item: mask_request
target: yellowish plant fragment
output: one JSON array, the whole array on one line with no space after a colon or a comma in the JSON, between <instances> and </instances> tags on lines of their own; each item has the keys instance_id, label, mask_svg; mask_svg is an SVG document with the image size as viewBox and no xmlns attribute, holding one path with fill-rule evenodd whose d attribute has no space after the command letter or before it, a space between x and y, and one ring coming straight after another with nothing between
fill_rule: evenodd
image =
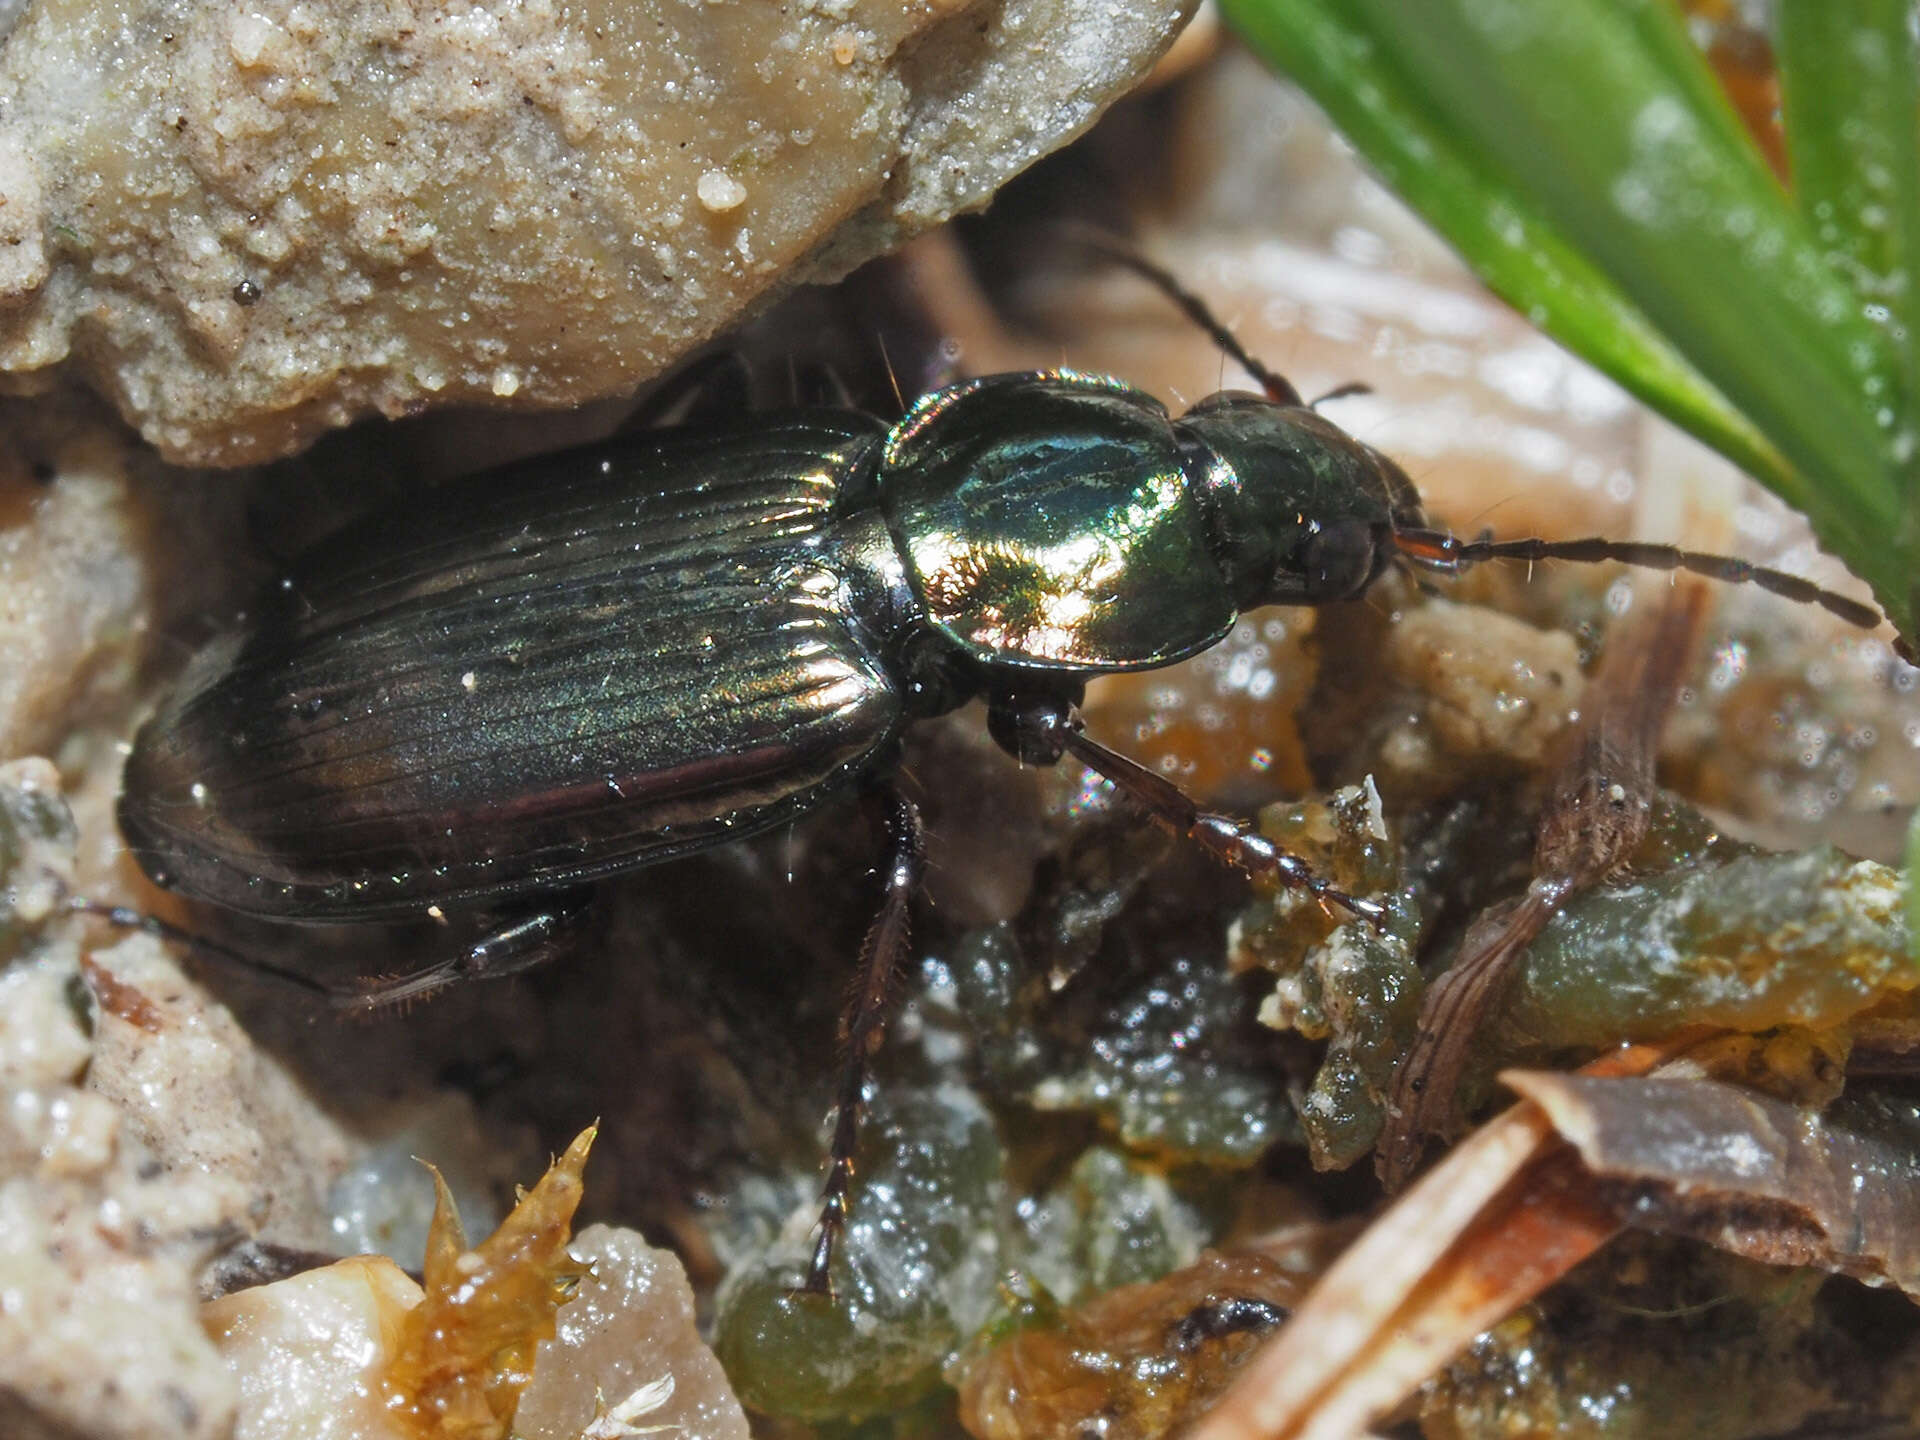
<instances>
[{"instance_id":1,"label":"yellowish plant fragment","mask_svg":"<svg viewBox=\"0 0 1920 1440\"><path fill-rule=\"evenodd\" d=\"M567 1253L572 1218L582 1195L582 1172L598 1127L584 1130L489 1238L469 1250L450 1192L438 1170L432 1170L438 1194L423 1267L425 1297L402 1320L403 1333L380 1380L389 1412L402 1432L419 1440L506 1440L522 1392L530 1381L538 1343L555 1335L556 1312L588 1269Z\"/></svg>"}]
</instances>

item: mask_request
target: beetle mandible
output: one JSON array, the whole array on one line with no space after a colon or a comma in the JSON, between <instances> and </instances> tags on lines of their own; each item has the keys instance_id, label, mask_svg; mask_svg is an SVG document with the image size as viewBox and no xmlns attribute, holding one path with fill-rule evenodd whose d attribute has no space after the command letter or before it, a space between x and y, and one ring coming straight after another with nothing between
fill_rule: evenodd
<instances>
[{"instance_id":1,"label":"beetle mandible","mask_svg":"<svg viewBox=\"0 0 1920 1440\"><path fill-rule=\"evenodd\" d=\"M1084 735L1077 708L1090 677L1167 666L1216 644L1245 610L1356 598L1393 563L1446 572L1490 558L1618 560L1750 581L1870 625L1878 614L1794 577L1676 548L1604 541L1462 541L1427 526L1414 485L1394 462L1321 417L1159 268L1126 255L1258 378L1265 393L1221 392L1174 417L1155 399L1113 378L1062 370L986 376L925 395L895 425L843 408L755 416L729 428L647 431L462 482L456 503L368 516L303 554L248 628L211 642L137 737L125 774L119 819L132 852L154 882L216 905L276 920L319 925L519 907L513 920L430 970L349 992L275 971L346 1006L383 1004L463 978L515 974L560 949L573 907L553 897L615 874L782 825L850 786L871 785L889 859L841 1033L845 1056L817 1241L803 1288L828 1294L835 1243L844 1227L868 1067L884 1031L890 978L907 956L909 903L925 863L917 812L889 780L904 727L984 696L994 740L1023 763L1052 765L1069 755L1225 863L1278 880L1379 925L1382 907L1339 892L1242 822L1204 812L1173 784Z\"/></svg>"}]
</instances>

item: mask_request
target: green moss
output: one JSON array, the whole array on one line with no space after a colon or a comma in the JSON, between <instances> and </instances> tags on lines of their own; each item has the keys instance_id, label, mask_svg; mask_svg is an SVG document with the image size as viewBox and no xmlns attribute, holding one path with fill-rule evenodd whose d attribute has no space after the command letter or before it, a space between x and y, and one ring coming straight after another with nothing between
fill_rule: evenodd
<instances>
[{"instance_id":1,"label":"green moss","mask_svg":"<svg viewBox=\"0 0 1920 1440\"><path fill-rule=\"evenodd\" d=\"M1501 1049L1593 1047L1628 1039L1655 1040L1688 1025L1710 1025L1751 1032L1787 1024L1829 1029L1886 997L1920 987L1920 969L1911 960L1897 872L1824 846L1801 854L1753 854L1591 892L1572 901L1537 937L1503 1018Z\"/></svg>"},{"instance_id":2,"label":"green moss","mask_svg":"<svg viewBox=\"0 0 1920 1440\"><path fill-rule=\"evenodd\" d=\"M721 1296L713 1346L745 1403L765 1412L805 1419L863 1419L900 1409L935 1390L945 1361L984 1323L997 1298L1003 1153L991 1119L972 1092L950 1085L892 1087L877 1102L861 1137L865 1169L854 1188L852 1214L833 1275L836 1301L791 1293L804 1272L807 1247L787 1239L731 1274Z\"/></svg>"}]
</instances>

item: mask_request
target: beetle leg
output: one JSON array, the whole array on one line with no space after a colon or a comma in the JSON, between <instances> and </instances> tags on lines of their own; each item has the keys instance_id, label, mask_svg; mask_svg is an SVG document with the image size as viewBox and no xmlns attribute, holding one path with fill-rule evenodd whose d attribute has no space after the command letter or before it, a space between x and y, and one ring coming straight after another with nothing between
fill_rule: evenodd
<instances>
[{"instance_id":1,"label":"beetle leg","mask_svg":"<svg viewBox=\"0 0 1920 1440\"><path fill-rule=\"evenodd\" d=\"M789 381L793 404L802 407L823 407L856 410L861 408L846 381L837 368L823 359L799 362L789 359Z\"/></svg>"},{"instance_id":2,"label":"beetle leg","mask_svg":"<svg viewBox=\"0 0 1920 1440\"><path fill-rule=\"evenodd\" d=\"M252 957L165 920L127 906L115 905L81 896L67 896L64 903L69 911L95 918L121 929L133 930L185 948L202 959L251 978L277 984L319 999L329 999L346 992L334 990L321 980L301 972Z\"/></svg>"},{"instance_id":3,"label":"beetle leg","mask_svg":"<svg viewBox=\"0 0 1920 1440\"><path fill-rule=\"evenodd\" d=\"M655 385L622 419L615 434L631 434L671 424L711 423L736 416L751 408L753 381L752 368L740 350L728 349L712 352L693 361Z\"/></svg>"},{"instance_id":4,"label":"beetle leg","mask_svg":"<svg viewBox=\"0 0 1920 1440\"><path fill-rule=\"evenodd\" d=\"M988 731L999 745L1024 763L1052 765L1069 753L1168 828L1195 841L1217 859L1250 875L1269 875L1281 883L1307 891L1320 905L1337 904L1384 932L1387 912L1379 903L1354 897L1328 884L1297 857L1287 853L1244 822L1225 815L1203 812L1195 801L1168 780L1086 736L1076 703L1078 685L1071 692L1030 687L989 696Z\"/></svg>"},{"instance_id":5,"label":"beetle leg","mask_svg":"<svg viewBox=\"0 0 1920 1440\"><path fill-rule=\"evenodd\" d=\"M1203 812L1195 801L1168 780L1084 735L1075 715L1062 738L1065 751L1103 777L1155 819L1202 845L1214 858L1252 875L1268 875L1286 885L1307 891L1320 905L1337 904L1384 932L1388 910L1379 903L1351 896L1320 879L1299 857L1288 854L1244 822L1225 815Z\"/></svg>"},{"instance_id":6,"label":"beetle leg","mask_svg":"<svg viewBox=\"0 0 1920 1440\"><path fill-rule=\"evenodd\" d=\"M490 931L465 948L433 964L400 975L367 978L349 988L328 990L329 1004L338 1009L368 1013L427 996L449 986L470 981L499 979L526 973L570 951L589 908L586 895L564 896L540 910L523 915Z\"/></svg>"},{"instance_id":7,"label":"beetle leg","mask_svg":"<svg viewBox=\"0 0 1920 1440\"><path fill-rule=\"evenodd\" d=\"M567 952L588 909L584 895L567 904L555 904L489 932L461 951L420 969L400 975L337 983L261 959L138 910L71 895L65 900L66 909L184 946L195 955L241 975L295 989L335 1009L368 1013L425 996L458 982L502 978L523 973Z\"/></svg>"},{"instance_id":8,"label":"beetle leg","mask_svg":"<svg viewBox=\"0 0 1920 1440\"><path fill-rule=\"evenodd\" d=\"M839 1025L843 1064L817 1240L802 1292L833 1297L830 1269L836 1243L846 1224L859 1124L865 1108L865 1093L871 1062L883 1042L894 979L908 951L910 901L924 873L924 841L917 807L896 788L888 785L870 792L870 802L878 808L877 822L887 841L888 855L881 906L864 939L854 983Z\"/></svg>"}]
</instances>

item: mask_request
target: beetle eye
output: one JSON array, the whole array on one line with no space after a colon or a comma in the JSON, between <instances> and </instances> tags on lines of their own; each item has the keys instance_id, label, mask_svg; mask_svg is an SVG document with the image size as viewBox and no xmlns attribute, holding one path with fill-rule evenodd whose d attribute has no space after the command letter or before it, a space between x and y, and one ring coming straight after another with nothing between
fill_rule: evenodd
<instances>
[{"instance_id":1,"label":"beetle eye","mask_svg":"<svg viewBox=\"0 0 1920 1440\"><path fill-rule=\"evenodd\" d=\"M1345 599L1359 594L1372 579L1377 569L1374 527L1365 520L1352 519L1335 522L1325 526L1309 537L1303 549L1301 567L1308 595L1315 601Z\"/></svg>"}]
</instances>

